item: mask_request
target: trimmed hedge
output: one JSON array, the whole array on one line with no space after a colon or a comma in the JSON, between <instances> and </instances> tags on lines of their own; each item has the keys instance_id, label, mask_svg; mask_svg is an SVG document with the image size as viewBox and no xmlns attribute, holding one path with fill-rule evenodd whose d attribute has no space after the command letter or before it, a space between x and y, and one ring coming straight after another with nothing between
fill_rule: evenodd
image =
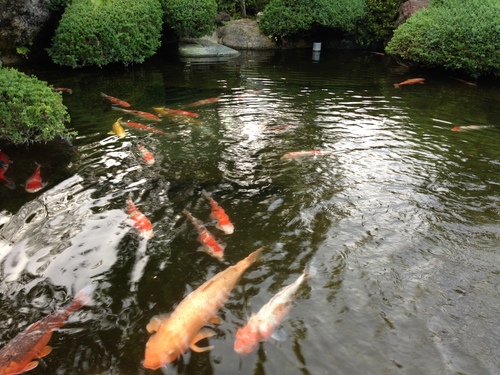
<instances>
[{"instance_id":1,"label":"trimmed hedge","mask_svg":"<svg viewBox=\"0 0 500 375\"><path fill-rule=\"evenodd\" d=\"M58 136L66 138L76 135L76 132L68 131L63 124L70 121L70 117L65 106L63 105L61 92L53 92L47 83L39 80L33 76L29 76L12 68L0 68L0 139L16 144L35 142L47 142Z\"/></svg>"},{"instance_id":2,"label":"trimmed hedge","mask_svg":"<svg viewBox=\"0 0 500 375\"><path fill-rule=\"evenodd\" d=\"M197 38L211 33L216 25L214 24L217 11L217 5L216 0L162 0L164 11L164 17L166 25L171 28L178 37Z\"/></svg>"},{"instance_id":3,"label":"trimmed hedge","mask_svg":"<svg viewBox=\"0 0 500 375\"><path fill-rule=\"evenodd\" d=\"M52 41L52 45L47 51L54 63L75 68L88 65L96 65L101 66L115 62L119 62L125 65L132 63L141 63L147 58L153 55L160 46L160 42L162 27L162 9L158 0L108 0L99 5L94 5L90 0L73 0L71 4L67 6Z\"/></svg>"},{"instance_id":4,"label":"trimmed hedge","mask_svg":"<svg viewBox=\"0 0 500 375\"><path fill-rule=\"evenodd\" d=\"M418 12L397 29L386 48L387 53L426 67L441 67L446 69L463 71L474 78L489 74L500 75L500 10L500 2L496 0L442 0L432 2L431 7Z\"/></svg>"}]
</instances>

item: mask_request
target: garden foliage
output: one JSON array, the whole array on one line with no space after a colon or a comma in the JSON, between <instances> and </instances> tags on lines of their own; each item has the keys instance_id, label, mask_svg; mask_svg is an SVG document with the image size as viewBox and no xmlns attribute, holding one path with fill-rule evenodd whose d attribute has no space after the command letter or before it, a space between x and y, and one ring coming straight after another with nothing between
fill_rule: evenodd
<instances>
[{"instance_id":1,"label":"garden foliage","mask_svg":"<svg viewBox=\"0 0 500 375\"><path fill-rule=\"evenodd\" d=\"M490 74L500 75L500 10L500 2L496 0L434 0L430 7L416 13L395 31L393 37L386 47L387 53L420 65L430 67L441 67L451 70L460 70L476 78L481 75Z\"/></svg>"},{"instance_id":2,"label":"garden foliage","mask_svg":"<svg viewBox=\"0 0 500 375\"><path fill-rule=\"evenodd\" d=\"M277 38L305 35L309 32L313 30L318 26L330 29L338 29L344 31L352 31L355 27L357 21L363 18L366 14L365 0L297 0L293 1L285 0L271 0L264 10L264 14L260 19L260 28L264 34Z\"/></svg>"},{"instance_id":3,"label":"garden foliage","mask_svg":"<svg viewBox=\"0 0 500 375\"><path fill-rule=\"evenodd\" d=\"M162 0L164 11L164 17L166 25L171 28L177 37L197 38L211 33L216 25L214 24L217 11L217 5L216 0Z\"/></svg>"},{"instance_id":4,"label":"garden foliage","mask_svg":"<svg viewBox=\"0 0 500 375\"><path fill-rule=\"evenodd\" d=\"M0 68L0 139L17 144L36 142L47 142L58 136L65 138L77 134L66 129L63 122L71 120L66 108L63 104L61 92L53 92L46 82L40 81L36 77L27 75L12 68Z\"/></svg>"},{"instance_id":5,"label":"garden foliage","mask_svg":"<svg viewBox=\"0 0 500 375\"><path fill-rule=\"evenodd\" d=\"M217 4L217 8L219 12L226 12L232 16L239 16L241 12L240 0L216 0ZM272 0L245 0L245 5L247 14L256 16L258 13L264 10L265 6Z\"/></svg>"},{"instance_id":6,"label":"garden foliage","mask_svg":"<svg viewBox=\"0 0 500 375\"><path fill-rule=\"evenodd\" d=\"M158 0L109 0L97 5L88 0L74 0L66 8L52 41L52 45L48 50L49 55L56 64L74 67L89 65L103 66L116 61L126 65L130 63L141 63L147 58L153 55L159 47L162 28L162 9Z\"/></svg>"}]
</instances>

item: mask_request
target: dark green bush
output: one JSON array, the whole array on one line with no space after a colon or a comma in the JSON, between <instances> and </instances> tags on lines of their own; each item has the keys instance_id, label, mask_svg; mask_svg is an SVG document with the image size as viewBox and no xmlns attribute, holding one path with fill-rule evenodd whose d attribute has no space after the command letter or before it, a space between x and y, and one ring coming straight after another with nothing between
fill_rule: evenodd
<instances>
[{"instance_id":1,"label":"dark green bush","mask_svg":"<svg viewBox=\"0 0 500 375\"><path fill-rule=\"evenodd\" d=\"M40 81L36 77L27 75L11 68L0 68L0 139L17 144L33 142L47 142L58 136L66 138L77 134L67 130L64 125L64 121L71 121L66 108L63 104L61 92L53 92L46 82Z\"/></svg>"},{"instance_id":2,"label":"dark green bush","mask_svg":"<svg viewBox=\"0 0 500 375\"><path fill-rule=\"evenodd\" d=\"M218 12L226 12L232 16L241 16L241 8L239 0L216 0ZM247 15L254 16L259 12L264 10L265 6L271 1L269 0L245 0L245 4Z\"/></svg>"},{"instance_id":3,"label":"dark green bush","mask_svg":"<svg viewBox=\"0 0 500 375\"><path fill-rule=\"evenodd\" d=\"M164 5L165 17L166 26L170 27L178 37L197 38L211 33L216 25L214 24L217 11L217 5L215 0L162 0Z\"/></svg>"},{"instance_id":4,"label":"dark green bush","mask_svg":"<svg viewBox=\"0 0 500 375\"><path fill-rule=\"evenodd\" d=\"M148 57L152 56L160 45L162 26L162 12L160 3L156 0L108 0L96 5L88 0L75 0L66 8L52 41L52 45L48 50L49 55L56 64L77 67L88 65L96 65L101 66L118 61L126 65L130 63L141 63Z\"/></svg>"},{"instance_id":5,"label":"dark green bush","mask_svg":"<svg viewBox=\"0 0 500 375\"><path fill-rule=\"evenodd\" d=\"M315 26L319 26L331 29L338 29L344 31L353 31L357 21L366 15L365 0L297 0L293 1L285 0L271 0L264 10L264 14L260 19L259 25L264 34L277 38L281 38L306 34L312 30Z\"/></svg>"},{"instance_id":6,"label":"dark green bush","mask_svg":"<svg viewBox=\"0 0 500 375\"><path fill-rule=\"evenodd\" d=\"M394 36L386 47L386 52L419 65L430 67L441 67L446 69L463 71L475 78L481 75L490 74L500 75L500 2L496 0L441 0L438 2L434 1L430 7L415 14L394 32Z\"/></svg>"}]
</instances>

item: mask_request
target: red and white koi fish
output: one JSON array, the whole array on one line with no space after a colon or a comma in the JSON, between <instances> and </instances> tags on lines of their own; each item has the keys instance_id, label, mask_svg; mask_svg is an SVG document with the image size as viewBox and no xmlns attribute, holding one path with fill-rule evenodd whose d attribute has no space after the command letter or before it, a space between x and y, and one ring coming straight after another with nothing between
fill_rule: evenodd
<instances>
[{"instance_id":1,"label":"red and white koi fish","mask_svg":"<svg viewBox=\"0 0 500 375\"><path fill-rule=\"evenodd\" d=\"M127 102L117 98L101 93L101 97L102 96L110 101L114 104L118 105L125 108L129 108L131 105Z\"/></svg>"},{"instance_id":2,"label":"red and white koi fish","mask_svg":"<svg viewBox=\"0 0 500 375\"><path fill-rule=\"evenodd\" d=\"M329 155L334 153L334 151L330 150L323 151L319 150L311 150L309 151L302 151L290 152L283 155L280 159L294 159L306 156L314 156L325 155Z\"/></svg>"},{"instance_id":3,"label":"red and white koi fish","mask_svg":"<svg viewBox=\"0 0 500 375\"><path fill-rule=\"evenodd\" d=\"M57 92L62 91L60 92L65 91L69 94L72 94L72 89L68 88L58 87L52 87L52 91Z\"/></svg>"},{"instance_id":4,"label":"red and white koi fish","mask_svg":"<svg viewBox=\"0 0 500 375\"><path fill-rule=\"evenodd\" d=\"M144 367L150 369L158 369L174 361L190 348L196 352L202 352L212 350L212 346L200 347L195 344L199 341L215 335L214 331L204 326L213 320L220 309L226 302L230 294L243 274L257 259L263 248L259 248L238 263L225 269L214 276L184 298L170 316L165 315L153 317L147 326L148 332L154 333L149 339L146 345Z\"/></svg>"},{"instance_id":5,"label":"red and white koi fish","mask_svg":"<svg viewBox=\"0 0 500 375\"><path fill-rule=\"evenodd\" d=\"M223 260L224 252L225 245L220 243L208 230L205 226L200 220L196 218L188 211L184 208L183 212L190 220L197 230L198 232L198 240L202 245L197 251L205 252L211 256L221 261Z\"/></svg>"},{"instance_id":6,"label":"red and white koi fish","mask_svg":"<svg viewBox=\"0 0 500 375\"><path fill-rule=\"evenodd\" d=\"M479 130L484 129L497 127L494 125L467 125L465 126L456 126L452 128L452 131L462 131Z\"/></svg>"},{"instance_id":7,"label":"red and white koi fish","mask_svg":"<svg viewBox=\"0 0 500 375\"><path fill-rule=\"evenodd\" d=\"M20 374L33 369L39 364L36 358L41 358L47 355L51 352L52 348L47 345L51 338L53 331L63 326L70 314L84 306L90 299L93 287L89 286L79 291L75 296L73 301L42 319L32 324L26 329L15 337L5 346L0 351L0 375Z\"/></svg>"},{"instance_id":8,"label":"red and white koi fish","mask_svg":"<svg viewBox=\"0 0 500 375\"><path fill-rule=\"evenodd\" d=\"M192 103L186 105L185 107L192 107L209 104L219 101L221 99L218 97L212 97L214 98L209 98L201 100L196 101Z\"/></svg>"},{"instance_id":9,"label":"red and white koi fish","mask_svg":"<svg viewBox=\"0 0 500 375\"><path fill-rule=\"evenodd\" d=\"M129 110L122 108L116 107L114 107L111 109L124 112L130 114L134 115L147 119L155 121L161 121L161 118L151 113L147 112L140 111L136 110Z\"/></svg>"},{"instance_id":10,"label":"red and white koi fish","mask_svg":"<svg viewBox=\"0 0 500 375\"><path fill-rule=\"evenodd\" d=\"M135 205L129 196L127 203L127 212L130 218L133 222L134 227L143 238L147 239L151 239L153 236L153 229L152 225L150 221Z\"/></svg>"},{"instance_id":11,"label":"red and white koi fish","mask_svg":"<svg viewBox=\"0 0 500 375\"><path fill-rule=\"evenodd\" d=\"M394 84L394 87L399 88L400 86L407 85L415 84L419 83L420 84L424 84L425 78L413 78L401 82L399 83Z\"/></svg>"},{"instance_id":12,"label":"red and white koi fish","mask_svg":"<svg viewBox=\"0 0 500 375\"><path fill-rule=\"evenodd\" d=\"M164 135L168 135L167 133L163 131L152 126L147 125L137 122L129 121L129 120L125 122L121 120L120 124L123 125L137 129L151 132Z\"/></svg>"},{"instance_id":13,"label":"red and white koi fish","mask_svg":"<svg viewBox=\"0 0 500 375\"><path fill-rule=\"evenodd\" d=\"M35 171L27 180L25 186L25 190L30 193L34 193L44 188L44 187L48 184L43 182L41 175L41 166L37 164L37 167Z\"/></svg>"},{"instance_id":14,"label":"red and white koi fish","mask_svg":"<svg viewBox=\"0 0 500 375\"><path fill-rule=\"evenodd\" d=\"M5 178L5 174L9 168L9 164L13 163L8 156L8 155L3 152L0 151L0 182L4 184L7 188L12 189L16 188L15 187L15 183L11 180L6 177Z\"/></svg>"},{"instance_id":15,"label":"red and white koi fish","mask_svg":"<svg viewBox=\"0 0 500 375\"><path fill-rule=\"evenodd\" d=\"M139 144L138 143L137 147L139 151L140 152L144 162L147 165L152 165L155 163L155 159L153 153L148 150L143 146Z\"/></svg>"},{"instance_id":16,"label":"red and white koi fish","mask_svg":"<svg viewBox=\"0 0 500 375\"><path fill-rule=\"evenodd\" d=\"M216 228L222 231L226 234L232 234L234 231L234 227L224 209L213 199L211 195L204 191L203 190L202 195L210 202L211 208L211 218L216 221Z\"/></svg>"},{"instance_id":17,"label":"red and white koi fish","mask_svg":"<svg viewBox=\"0 0 500 375\"><path fill-rule=\"evenodd\" d=\"M163 107L155 107L154 110L161 116L181 116L196 117L194 118L199 117L199 114L183 110L177 109L171 109Z\"/></svg>"},{"instance_id":18,"label":"red and white koi fish","mask_svg":"<svg viewBox=\"0 0 500 375\"><path fill-rule=\"evenodd\" d=\"M257 314L252 314L248 322L243 328L239 328L236 334L236 339L234 345L234 350L239 354L249 354L255 349L259 342L264 341L271 337L277 328L287 316L292 307L292 303L299 288L309 276L309 272L304 271L302 275L291 284L285 287L279 292L267 303L261 308Z\"/></svg>"}]
</instances>

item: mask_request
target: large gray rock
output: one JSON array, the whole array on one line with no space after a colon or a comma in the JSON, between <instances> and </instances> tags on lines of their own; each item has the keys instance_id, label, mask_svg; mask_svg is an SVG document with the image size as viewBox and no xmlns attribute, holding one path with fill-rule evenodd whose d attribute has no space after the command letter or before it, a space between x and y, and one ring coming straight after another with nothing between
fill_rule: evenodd
<instances>
[{"instance_id":1,"label":"large gray rock","mask_svg":"<svg viewBox=\"0 0 500 375\"><path fill-rule=\"evenodd\" d=\"M398 17L396 21L396 27L399 27L401 25L416 12L425 8L429 6L429 0L409 0L400 5L399 12Z\"/></svg>"},{"instance_id":2,"label":"large gray rock","mask_svg":"<svg viewBox=\"0 0 500 375\"><path fill-rule=\"evenodd\" d=\"M206 39L181 39L179 42L178 54L182 57L192 57L196 58L201 57L218 57L227 58L239 56L239 52L233 49L228 47L211 41Z\"/></svg>"},{"instance_id":3,"label":"large gray rock","mask_svg":"<svg viewBox=\"0 0 500 375\"><path fill-rule=\"evenodd\" d=\"M236 49L251 49L255 50L264 49L275 49L280 48L272 39L265 35L263 35L259 29L257 20L240 19L238 20L228 22L225 26L219 28L217 33L220 43L226 46Z\"/></svg>"}]
</instances>

